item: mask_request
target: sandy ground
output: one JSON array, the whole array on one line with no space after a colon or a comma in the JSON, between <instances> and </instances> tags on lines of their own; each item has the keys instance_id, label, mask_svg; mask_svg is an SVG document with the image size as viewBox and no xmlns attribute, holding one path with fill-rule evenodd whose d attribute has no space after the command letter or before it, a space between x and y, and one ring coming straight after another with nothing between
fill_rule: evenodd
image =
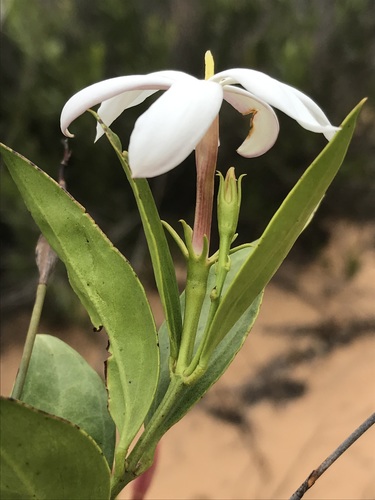
<instances>
[{"instance_id":1,"label":"sandy ground","mask_svg":"<svg viewBox=\"0 0 375 500\"><path fill-rule=\"evenodd\" d=\"M313 263L302 270L286 261L273 284L268 287L260 316L244 347L226 373L195 408L162 439L155 478L146 497L151 500L203 499L288 499L308 475L364 420L375 410L375 256L373 227L353 228L343 223L336 226L331 243ZM375 499L375 425L349 449L317 482L304 498L319 500L344 500ZM69 331L67 341L85 355L89 362L101 372L105 353L105 339L95 343L76 330ZM1 394L9 394L20 355L20 344L9 342L3 352L1 367ZM13 329L25 328L25 319L21 317L4 326L4 334L10 339ZM132 495L130 486L118 498L127 499ZM51 332L62 337L63 332Z\"/></svg>"}]
</instances>

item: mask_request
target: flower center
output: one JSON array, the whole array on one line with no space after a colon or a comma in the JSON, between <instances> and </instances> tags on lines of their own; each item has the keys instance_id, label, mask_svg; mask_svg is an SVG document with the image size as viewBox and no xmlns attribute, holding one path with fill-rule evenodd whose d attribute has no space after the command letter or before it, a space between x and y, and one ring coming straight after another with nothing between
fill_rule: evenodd
<instances>
[{"instance_id":1,"label":"flower center","mask_svg":"<svg viewBox=\"0 0 375 500\"><path fill-rule=\"evenodd\" d=\"M207 80L213 76L214 74L214 60L211 51L207 50L205 54L205 80Z\"/></svg>"}]
</instances>

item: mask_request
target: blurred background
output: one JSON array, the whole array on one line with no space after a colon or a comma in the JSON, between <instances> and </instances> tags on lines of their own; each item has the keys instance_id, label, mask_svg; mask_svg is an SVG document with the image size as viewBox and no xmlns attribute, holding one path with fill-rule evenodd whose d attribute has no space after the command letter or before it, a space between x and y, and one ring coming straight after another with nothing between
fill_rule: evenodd
<instances>
[{"instance_id":1,"label":"blurred background","mask_svg":"<svg viewBox=\"0 0 375 500\"><path fill-rule=\"evenodd\" d=\"M373 0L85 0L1 0L1 141L27 157L55 178L63 153L58 117L66 100L81 88L105 78L168 69L181 70L198 77L204 77L204 53L209 48L214 55L217 71L235 67L253 68L302 90L319 104L336 126L363 97L368 97L346 159L310 227L302 235L266 295L265 311L258 330L263 336L257 352L269 349L267 356L243 353L236 370L246 377L220 386L205 403L204 412L237 427L249 420L248 407L264 400L274 406L305 395L309 388L308 378L317 372L314 363L363 337L367 343L375 328L373 304L374 289L375 139L375 4ZM248 121L223 104L220 120L219 170L234 166L238 174L246 173L239 227L239 243L256 239L289 190L326 143L322 136L307 131L278 111L281 126L278 142L266 155L248 161L234 152L247 133ZM73 152L66 175L69 192L82 204L147 282L153 302L153 283L146 248L133 198L117 159L104 138L94 145L95 123L87 113L70 126L76 137L69 142ZM2 164L0 233L2 252L0 275L3 350L22 342L35 291L36 271L33 252L39 233L5 168ZM150 181L162 217L178 230L180 218L193 222L195 174L193 156L172 172ZM86 341L93 336L86 315L68 285L62 264L57 267L44 312L46 328L60 335L69 331L75 340L80 328ZM152 101L128 110L112 125L125 147L136 118ZM253 362L252 387L247 388L249 362ZM354 361L368 368L361 349ZM305 368L296 379L290 375L296 366ZM197 491L190 498L216 498L207 494ZM258 455L254 462L267 474ZM161 321L160 311L155 307L156 320ZM213 249L216 241L216 229L213 225ZM371 498L367 489L361 498ZM369 345L364 343L364 352L369 353ZM371 375L366 370L363 380Z\"/></svg>"}]
</instances>

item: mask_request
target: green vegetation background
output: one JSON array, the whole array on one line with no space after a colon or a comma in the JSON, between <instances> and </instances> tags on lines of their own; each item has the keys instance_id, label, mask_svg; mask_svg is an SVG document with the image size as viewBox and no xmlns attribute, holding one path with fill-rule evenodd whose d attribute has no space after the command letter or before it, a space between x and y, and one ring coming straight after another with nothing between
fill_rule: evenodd
<instances>
[{"instance_id":1,"label":"green vegetation background","mask_svg":"<svg viewBox=\"0 0 375 500\"><path fill-rule=\"evenodd\" d=\"M302 254L311 257L327 237L327 222L343 217L360 221L374 219L375 201L375 107L375 1L365 0L142 0L3 0L1 14L2 34L1 57L1 140L27 157L56 178L62 152L59 116L64 103L76 91L99 80L121 75L146 73L162 69L178 69L199 77L204 75L203 53L209 48L213 53L218 71L233 67L245 67L257 69L300 89L319 103L333 123L338 125L359 100L367 95L368 99L346 162L320 209L313 228L307 230L298 244ZM220 116L221 142L218 167L223 171L234 164L238 173L248 173L243 185L244 197L239 228L241 242L256 238L293 184L325 144L324 137L307 132L290 119L279 113L281 129L277 144L265 155L253 160L242 159L235 151L247 133L247 120L225 105ZM70 127L77 137L70 142L73 153L66 175L69 190L85 207L111 239L132 262L138 272L148 277L147 253L133 199L120 166L104 138L94 145L95 123L87 113ZM15 186L1 166L1 288L3 313L30 304L33 298L36 275L34 251L38 230L26 210ZM150 181L163 217L177 229L181 217L191 223L193 219L195 174L193 156L173 172ZM51 306L57 316L64 317L75 301L67 290L64 272L61 265L54 280L55 293ZM120 136L125 147L135 120L149 104L149 99L145 104L129 110L116 121L113 128Z\"/></svg>"}]
</instances>

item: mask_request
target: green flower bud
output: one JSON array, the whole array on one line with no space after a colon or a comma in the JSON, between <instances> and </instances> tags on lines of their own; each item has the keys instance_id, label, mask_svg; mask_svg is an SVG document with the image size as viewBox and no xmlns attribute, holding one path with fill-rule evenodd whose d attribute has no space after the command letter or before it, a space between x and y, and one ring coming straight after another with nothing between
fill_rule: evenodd
<instances>
[{"instance_id":1,"label":"green flower bud","mask_svg":"<svg viewBox=\"0 0 375 500\"><path fill-rule=\"evenodd\" d=\"M241 184L243 176L242 174L237 181L235 174L234 166L228 169L225 179L220 172L218 173L220 180L217 202L218 212L218 226L220 239L226 239L231 243L236 232L241 201Z\"/></svg>"}]
</instances>

